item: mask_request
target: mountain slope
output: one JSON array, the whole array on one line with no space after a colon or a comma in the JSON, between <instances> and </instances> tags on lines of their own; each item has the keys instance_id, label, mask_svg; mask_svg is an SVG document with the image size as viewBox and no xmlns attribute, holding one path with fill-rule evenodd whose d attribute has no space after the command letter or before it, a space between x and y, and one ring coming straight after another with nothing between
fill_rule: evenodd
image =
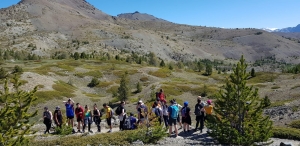
<instances>
[{"instance_id":1,"label":"mountain slope","mask_svg":"<svg viewBox=\"0 0 300 146\"><path fill-rule=\"evenodd\" d=\"M84 0L23 0L18 4L5 9L0 9L0 48L19 50L27 51L34 54L45 57L49 57L59 51L70 53L79 52L84 52L89 53L102 51L116 54L122 50L133 51L145 54L153 51L160 58L171 61L202 59L239 59L243 53L247 61L254 61L258 59L274 56L279 60L296 63L300 62L299 58L295 59L295 56L300 56L300 45L298 42L284 38L275 34L256 29L226 29L184 25L176 24L163 20L147 14L135 13L120 14L118 17L113 17L102 12L91 5ZM73 43L73 39L82 42L77 45ZM30 48L28 44L33 44L37 49Z\"/></svg>"}]
</instances>

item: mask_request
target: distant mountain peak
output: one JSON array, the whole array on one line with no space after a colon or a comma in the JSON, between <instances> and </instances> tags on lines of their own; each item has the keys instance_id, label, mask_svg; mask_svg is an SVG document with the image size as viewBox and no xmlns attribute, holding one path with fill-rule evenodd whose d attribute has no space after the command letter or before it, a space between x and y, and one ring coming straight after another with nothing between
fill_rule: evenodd
<instances>
[{"instance_id":1,"label":"distant mountain peak","mask_svg":"<svg viewBox=\"0 0 300 146\"><path fill-rule=\"evenodd\" d=\"M300 24L299 24L295 27L289 27L281 29L278 29L273 32L287 32L285 33L292 32L300 32Z\"/></svg>"},{"instance_id":2,"label":"distant mountain peak","mask_svg":"<svg viewBox=\"0 0 300 146\"><path fill-rule=\"evenodd\" d=\"M117 15L117 17L122 18L133 20L146 21L164 22L168 22L168 21L155 17L155 16L144 13L140 13L139 11L136 11L132 13L124 13Z\"/></svg>"}]
</instances>

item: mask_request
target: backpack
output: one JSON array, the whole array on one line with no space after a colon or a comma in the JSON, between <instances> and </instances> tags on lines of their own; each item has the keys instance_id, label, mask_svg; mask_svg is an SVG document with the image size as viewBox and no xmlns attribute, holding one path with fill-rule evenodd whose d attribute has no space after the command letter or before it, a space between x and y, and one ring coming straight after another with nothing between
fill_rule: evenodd
<instances>
[{"instance_id":1,"label":"backpack","mask_svg":"<svg viewBox=\"0 0 300 146\"><path fill-rule=\"evenodd\" d=\"M195 115L198 116L202 115L201 111L200 106L198 103L195 108Z\"/></svg>"},{"instance_id":2,"label":"backpack","mask_svg":"<svg viewBox=\"0 0 300 146\"><path fill-rule=\"evenodd\" d=\"M155 115L159 117L161 115L160 112L159 108L155 108Z\"/></svg>"},{"instance_id":3,"label":"backpack","mask_svg":"<svg viewBox=\"0 0 300 146\"><path fill-rule=\"evenodd\" d=\"M187 116L186 113L186 107L183 107L181 111L181 113L182 117L186 117Z\"/></svg>"},{"instance_id":4,"label":"backpack","mask_svg":"<svg viewBox=\"0 0 300 146\"><path fill-rule=\"evenodd\" d=\"M116 114L119 115L122 113L122 109L120 105L115 111Z\"/></svg>"},{"instance_id":5,"label":"backpack","mask_svg":"<svg viewBox=\"0 0 300 146\"><path fill-rule=\"evenodd\" d=\"M46 110L45 115L48 120L51 120L51 115L49 111L47 111Z\"/></svg>"},{"instance_id":6,"label":"backpack","mask_svg":"<svg viewBox=\"0 0 300 146\"><path fill-rule=\"evenodd\" d=\"M172 111L171 116L172 119L177 119L179 111L179 108L177 106L173 105L171 107Z\"/></svg>"},{"instance_id":7,"label":"backpack","mask_svg":"<svg viewBox=\"0 0 300 146\"><path fill-rule=\"evenodd\" d=\"M126 118L123 125L123 129L126 130L130 130L131 128L131 117L127 117L129 118Z\"/></svg>"}]
</instances>

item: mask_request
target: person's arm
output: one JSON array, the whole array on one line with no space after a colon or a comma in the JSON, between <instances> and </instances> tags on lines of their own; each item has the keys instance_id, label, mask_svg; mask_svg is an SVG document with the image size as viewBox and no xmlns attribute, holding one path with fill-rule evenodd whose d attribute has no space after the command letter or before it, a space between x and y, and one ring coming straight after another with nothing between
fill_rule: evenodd
<instances>
[{"instance_id":1,"label":"person's arm","mask_svg":"<svg viewBox=\"0 0 300 146\"><path fill-rule=\"evenodd\" d=\"M55 112L54 115L54 119L57 124L60 125L60 123L58 121L57 116L57 112Z\"/></svg>"},{"instance_id":2,"label":"person's arm","mask_svg":"<svg viewBox=\"0 0 300 146\"><path fill-rule=\"evenodd\" d=\"M121 115L124 115L125 111L125 109L123 107Z\"/></svg>"},{"instance_id":3,"label":"person's arm","mask_svg":"<svg viewBox=\"0 0 300 146\"><path fill-rule=\"evenodd\" d=\"M50 115L50 120L52 121L53 120L53 116L51 111L49 111Z\"/></svg>"}]
</instances>

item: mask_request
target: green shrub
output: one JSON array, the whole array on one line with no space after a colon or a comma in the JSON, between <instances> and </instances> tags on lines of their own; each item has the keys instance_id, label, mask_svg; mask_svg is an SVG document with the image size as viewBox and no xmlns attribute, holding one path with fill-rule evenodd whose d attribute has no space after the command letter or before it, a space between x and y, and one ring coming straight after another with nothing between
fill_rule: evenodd
<instances>
[{"instance_id":1,"label":"green shrub","mask_svg":"<svg viewBox=\"0 0 300 146\"><path fill-rule=\"evenodd\" d=\"M292 121L288 126L292 128L300 129L300 120L295 120L297 121Z\"/></svg>"},{"instance_id":2,"label":"green shrub","mask_svg":"<svg viewBox=\"0 0 300 146\"><path fill-rule=\"evenodd\" d=\"M16 73L22 73L23 71L23 70L20 66L16 65L13 70L12 72L13 74Z\"/></svg>"},{"instance_id":3,"label":"green shrub","mask_svg":"<svg viewBox=\"0 0 300 146\"><path fill-rule=\"evenodd\" d=\"M285 139L300 140L300 130L295 128L278 127L277 127L274 127L273 130L273 137L278 138Z\"/></svg>"},{"instance_id":4,"label":"green shrub","mask_svg":"<svg viewBox=\"0 0 300 146\"><path fill-rule=\"evenodd\" d=\"M96 78L94 77L88 85L88 87L94 87L98 85L99 85L100 82L99 82L98 78Z\"/></svg>"},{"instance_id":5,"label":"green shrub","mask_svg":"<svg viewBox=\"0 0 300 146\"><path fill-rule=\"evenodd\" d=\"M169 77L171 74L171 70L170 70L166 68L162 68L154 72L150 71L149 74L157 77L164 78Z\"/></svg>"},{"instance_id":6,"label":"green shrub","mask_svg":"<svg viewBox=\"0 0 300 146\"><path fill-rule=\"evenodd\" d=\"M55 134L64 136L67 135L72 134L72 132L73 128L69 126L62 125L61 129L60 127L55 127Z\"/></svg>"},{"instance_id":7,"label":"green shrub","mask_svg":"<svg viewBox=\"0 0 300 146\"><path fill-rule=\"evenodd\" d=\"M81 78L86 77L84 76L89 76L97 78L101 78L103 76L101 72L99 71L88 71L90 72L82 73L78 73L75 75Z\"/></svg>"}]
</instances>

